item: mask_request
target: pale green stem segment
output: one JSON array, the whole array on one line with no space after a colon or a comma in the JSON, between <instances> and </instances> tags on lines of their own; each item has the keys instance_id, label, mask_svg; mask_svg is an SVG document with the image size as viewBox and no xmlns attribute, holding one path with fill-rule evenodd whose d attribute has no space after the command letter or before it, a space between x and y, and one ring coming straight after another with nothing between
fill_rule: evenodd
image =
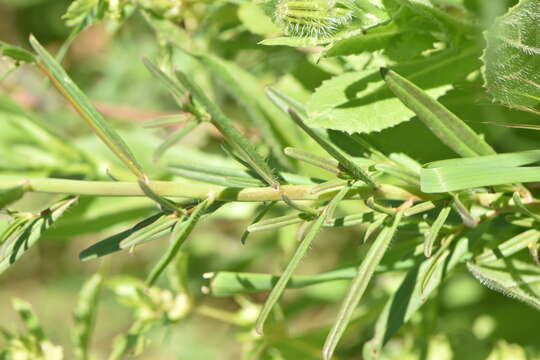
<instances>
[{"instance_id":1,"label":"pale green stem segment","mask_svg":"<svg viewBox=\"0 0 540 360\"><path fill-rule=\"evenodd\" d=\"M125 142L121 138L107 122L86 96L70 78L60 65L40 44L32 35L29 42L38 55L37 59L37 63L40 69L46 74L57 89L71 104L74 108L100 138L123 163L139 178L145 178L144 172Z\"/></svg>"},{"instance_id":2,"label":"pale green stem segment","mask_svg":"<svg viewBox=\"0 0 540 360\"><path fill-rule=\"evenodd\" d=\"M281 296L298 265L309 249L314 239L315 239L327 218L328 214L333 213L335 208L348 192L349 188L345 187L337 194L335 196L311 226L311 227L301 242L291 260L269 295L257 320L255 328L258 333L262 335L265 322L274 306L278 301Z\"/></svg>"},{"instance_id":3,"label":"pale green stem segment","mask_svg":"<svg viewBox=\"0 0 540 360\"><path fill-rule=\"evenodd\" d=\"M157 194L164 197L177 198L206 199L211 191L215 194L216 200L225 201L257 202L272 201L281 201L284 193L290 200L318 200L326 198L313 193L313 188L317 185L281 185L279 191L270 187L253 187L241 188L199 184L187 184L159 181L151 181L146 184ZM88 181L48 178L28 178L16 176L0 176L0 189L11 188L26 182L27 192L32 192L89 196L146 196L137 182ZM371 196L392 200L411 200L419 199L418 195L412 193L397 186L382 184L376 188L355 185L355 194L351 193L346 198L362 199Z\"/></svg>"},{"instance_id":4,"label":"pale green stem segment","mask_svg":"<svg viewBox=\"0 0 540 360\"><path fill-rule=\"evenodd\" d=\"M222 112L223 111L208 98L202 89L182 72L177 72L176 75L181 84L188 90L193 97L210 115L210 120L219 130L224 136L233 149L239 153L244 161L246 161L255 172L271 186L277 188L280 183L273 173L272 170L255 148L234 126L231 120ZM144 62L153 74L159 74L160 78L169 78L164 73L151 62L144 58ZM173 85L175 81L168 82Z\"/></svg>"},{"instance_id":5,"label":"pale green stem segment","mask_svg":"<svg viewBox=\"0 0 540 360\"><path fill-rule=\"evenodd\" d=\"M451 210L451 206L445 206L439 213L428 233L424 245L424 253L426 257L431 257L432 252L435 241L442 227L446 221L449 215Z\"/></svg>"},{"instance_id":6,"label":"pale green stem segment","mask_svg":"<svg viewBox=\"0 0 540 360\"><path fill-rule=\"evenodd\" d=\"M386 69L381 69L381 74L390 90L410 109L414 112L435 135L445 144L462 157L469 157L495 154L495 152L487 142L475 132L459 118L440 103L429 96L421 89L414 84L393 71Z\"/></svg>"},{"instance_id":7,"label":"pale green stem segment","mask_svg":"<svg viewBox=\"0 0 540 360\"><path fill-rule=\"evenodd\" d=\"M323 358L327 360L331 359L336 347L351 319L354 311L358 305L374 273L377 266L380 262L389 246L392 239L397 230L402 218L403 212L400 211L395 214L392 224L383 228L370 248L355 277L343 302L335 322L326 340L323 350Z\"/></svg>"},{"instance_id":8,"label":"pale green stem segment","mask_svg":"<svg viewBox=\"0 0 540 360\"><path fill-rule=\"evenodd\" d=\"M212 204L214 200L212 197L197 206L193 212L185 222L186 223L177 223L174 229L170 239L171 242L168 249L150 273L146 281L147 286L149 287L153 286L155 282L166 268L175 258L182 246L197 224L199 220L206 210Z\"/></svg>"}]
</instances>

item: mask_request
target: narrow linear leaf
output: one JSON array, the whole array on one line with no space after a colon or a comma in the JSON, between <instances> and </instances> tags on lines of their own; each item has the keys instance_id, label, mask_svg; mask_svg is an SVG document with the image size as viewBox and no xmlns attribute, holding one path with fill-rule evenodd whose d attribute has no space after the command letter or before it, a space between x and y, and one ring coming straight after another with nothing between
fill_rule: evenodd
<instances>
[{"instance_id":1,"label":"narrow linear leaf","mask_svg":"<svg viewBox=\"0 0 540 360\"><path fill-rule=\"evenodd\" d=\"M90 358L89 351L90 342L98 307L99 297L103 282L103 278L101 274L95 274L85 282L80 292L74 315L75 322L74 335L75 358L81 360L87 360Z\"/></svg>"},{"instance_id":2,"label":"narrow linear leaf","mask_svg":"<svg viewBox=\"0 0 540 360\"><path fill-rule=\"evenodd\" d=\"M358 271L341 306L335 322L326 339L323 349L323 358L327 360L331 359L336 348L352 317L354 311L358 305L373 275L378 264L379 264L387 250L394 236L401 221L403 213L400 211L394 217L391 225L384 227L370 248L358 270Z\"/></svg>"},{"instance_id":3,"label":"narrow linear leaf","mask_svg":"<svg viewBox=\"0 0 540 360\"><path fill-rule=\"evenodd\" d=\"M276 203L277 202L269 202L267 203L263 203L257 213L250 225L251 226L255 225L255 224L259 223L266 214ZM244 232L241 237L241 242L244 246L251 232L248 230L249 226Z\"/></svg>"},{"instance_id":4,"label":"narrow linear leaf","mask_svg":"<svg viewBox=\"0 0 540 360\"><path fill-rule=\"evenodd\" d=\"M421 169L421 190L426 193L433 193L450 192L480 187L500 185L515 183L524 183L540 181L540 167L493 167L489 168L482 166L445 166L445 167Z\"/></svg>"},{"instance_id":5,"label":"narrow linear leaf","mask_svg":"<svg viewBox=\"0 0 540 360\"><path fill-rule=\"evenodd\" d=\"M489 226L489 222L484 222L476 228L467 230L461 234L453 243L453 248L448 250L451 253L446 257L447 261L444 267L440 267L432 277L429 286L422 292L420 279L423 278L430 267L431 259L425 259L410 270L396 292L393 293L387 302L375 325L375 333L373 338L369 342L364 345L363 352L364 359L374 359L378 358L384 345L396 334L403 324L407 323L426 301L431 293L433 293L440 285L446 276L452 272L469 254L469 246L483 234Z\"/></svg>"},{"instance_id":6,"label":"narrow linear leaf","mask_svg":"<svg viewBox=\"0 0 540 360\"><path fill-rule=\"evenodd\" d=\"M169 248L151 271L147 278L146 283L149 287L153 285L158 278L167 267L174 259L178 253L185 241L191 233L204 213L213 202L213 198L200 203L185 222L185 224L177 223L171 235Z\"/></svg>"},{"instance_id":7,"label":"narrow linear leaf","mask_svg":"<svg viewBox=\"0 0 540 360\"><path fill-rule=\"evenodd\" d=\"M483 265L478 265L470 262L466 264L469 270L483 285L504 295L523 302L532 306L540 311L540 268L535 264L530 264L517 260L501 259L499 261Z\"/></svg>"},{"instance_id":8,"label":"narrow linear leaf","mask_svg":"<svg viewBox=\"0 0 540 360\"><path fill-rule=\"evenodd\" d=\"M326 152L337 160L343 169L346 172L355 179L363 180L368 185L374 186L375 184L369 175L360 168L344 154L328 141L320 136L308 126L304 123L300 115L290 107L289 113L294 122L322 147Z\"/></svg>"},{"instance_id":9,"label":"narrow linear leaf","mask_svg":"<svg viewBox=\"0 0 540 360\"><path fill-rule=\"evenodd\" d=\"M529 229L503 242L492 249L487 249L475 258L475 263L480 265L496 261L502 258L506 258L528 247L528 245L537 241L540 239L540 231L535 229Z\"/></svg>"},{"instance_id":10,"label":"narrow linear leaf","mask_svg":"<svg viewBox=\"0 0 540 360\"><path fill-rule=\"evenodd\" d=\"M161 235L172 227L178 219L172 216L167 216L163 213L159 213L151 216L138 223L131 228L107 238L89 247L81 252L79 256L80 260L87 261L95 259L121 250L124 248L120 244L126 244L130 245L139 243L144 240L151 239Z\"/></svg>"},{"instance_id":11,"label":"narrow linear leaf","mask_svg":"<svg viewBox=\"0 0 540 360\"><path fill-rule=\"evenodd\" d=\"M196 120L187 124L180 129L176 131L167 138L155 151L153 155L154 161L158 161L165 153L169 149L180 142L183 138L195 129L200 123L200 121Z\"/></svg>"},{"instance_id":12,"label":"narrow linear leaf","mask_svg":"<svg viewBox=\"0 0 540 360\"><path fill-rule=\"evenodd\" d=\"M275 121L276 119L266 115L259 103L268 101L264 95L263 90L259 88L260 85L254 76L234 63L223 60L217 57L204 54L194 56L201 61L205 66L220 82L235 99L246 111L252 120L254 124L262 133L266 141L272 150L273 154L285 165L290 163L287 159L283 157L281 150L289 143L287 140L289 131Z\"/></svg>"},{"instance_id":13,"label":"narrow linear leaf","mask_svg":"<svg viewBox=\"0 0 540 360\"><path fill-rule=\"evenodd\" d=\"M126 144L107 122L86 96L72 80L60 65L41 45L33 36L30 36L30 43L38 55L37 62L41 70L47 75L58 90L71 104L92 129L120 160L139 178L144 178L145 174L141 167Z\"/></svg>"},{"instance_id":14,"label":"narrow linear leaf","mask_svg":"<svg viewBox=\"0 0 540 360\"><path fill-rule=\"evenodd\" d=\"M335 174L339 174L340 172L337 161L333 159L329 159L295 148L288 147L284 149L284 153L288 156L295 159L312 165Z\"/></svg>"},{"instance_id":15,"label":"narrow linear leaf","mask_svg":"<svg viewBox=\"0 0 540 360\"><path fill-rule=\"evenodd\" d=\"M382 69L381 74L390 89L408 108L412 110L439 139L458 154L463 157L469 157L495 154L495 151L487 143L459 118L440 103L429 96L421 89L406 79L391 70L386 69Z\"/></svg>"},{"instance_id":16,"label":"narrow linear leaf","mask_svg":"<svg viewBox=\"0 0 540 360\"><path fill-rule=\"evenodd\" d=\"M279 182L269 166L255 148L234 126L231 121L222 111L222 110L209 99L201 88L191 80L183 72L176 72L177 79L204 108L209 113L211 117L210 121L219 129L233 149L239 153L255 172L259 174L270 186L277 187ZM169 79L169 77L147 59L143 59L146 66L154 74L159 74L161 78ZM169 80L174 84L175 80Z\"/></svg>"},{"instance_id":17,"label":"narrow linear leaf","mask_svg":"<svg viewBox=\"0 0 540 360\"><path fill-rule=\"evenodd\" d=\"M424 253L427 258L431 257L433 247L436 239L442 227L445 223L449 215L451 210L451 206L445 206L439 213L436 219L430 229L427 235L424 245Z\"/></svg>"},{"instance_id":18,"label":"narrow linear leaf","mask_svg":"<svg viewBox=\"0 0 540 360\"><path fill-rule=\"evenodd\" d=\"M326 220L328 213L332 211L335 206L342 200L348 191L348 188L343 188L331 201L313 224L301 242L292 258L269 295L258 317L255 328L258 333L262 335L265 322L274 306L278 301L286 287L292 275L307 252Z\"/></svg>"}]
</instances>

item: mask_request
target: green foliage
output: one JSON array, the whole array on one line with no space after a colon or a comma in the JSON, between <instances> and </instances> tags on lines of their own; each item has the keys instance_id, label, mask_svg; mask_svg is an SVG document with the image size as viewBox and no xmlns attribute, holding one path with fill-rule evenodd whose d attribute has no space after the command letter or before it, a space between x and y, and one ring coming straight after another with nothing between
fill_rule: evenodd
<instances>
[{"instance_id":1,"label":"green foliage","mask_svg":"<svg viewBox=\"0 0 540 360\"><path fill-rule=\"evenodd\" d=\"M536 320L540 306L540 197L538 190L540 155L537 130L538 94L538 3L530 0L491 2L476 0L218 0L77 0L68 4L53 0L64 12L63 41L53 44L31 35L30 50L1 41L0 136L0 299L30 296L41 321L26 302L15 300L14 307L26 329L1 329L0 359L123 359L138 356L151 358L336 359L451 359L539 358ZM74 310L74 326L63 326L64 303L74 303L63 295L83 283ZM25 20L26 11L42 9L42 1L14 4L4 0L11 12ZM35 30L8 23L6 41ZM0 306L3 318L13 312ZM31 293L46 287L46 295ZM0 23L10 16L0 13Z\"/></svg>"},{"instance_id":2,"label":"green foliage","mask_svg":"<svg viewBox=\"0 0 540 360\"><path fill-rule=\"evenodd\" d=\"M538 39L540 35L540 4L536 1L521 1L506 14L498 19L486 34L487 45L484 56L486 88L495 100L507 106L525 110L538 111L538 106L540 102L540 77L539 73L540 67Z\"/></svg>"}]
</instances>

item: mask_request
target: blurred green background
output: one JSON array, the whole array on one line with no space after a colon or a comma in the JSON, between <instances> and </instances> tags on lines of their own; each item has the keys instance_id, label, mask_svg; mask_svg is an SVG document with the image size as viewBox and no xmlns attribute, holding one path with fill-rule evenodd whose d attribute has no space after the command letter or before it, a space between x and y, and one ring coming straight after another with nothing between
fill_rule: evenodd
<instances>
[{"instance_id":1,"label":"blurred green background","mask_svg":"<svg viewBox=\"0 0 540 360\"><path fill-rule=\"evenodd\" d=\"M117 275L127 275L143 279L167 245L162 241L137 248L133 253L120 252L102 261L80 263L78 253L89 245L125 228L153 211L154 206L146 199L83 199L45 238L12 269L0 278L0 319L4 327L15 329L20 323L10 303L14 297L25 299L33 305L51 339L65 348L65 359L70 359L72 314L81 285L90 275L101 269L111 278ZM444 285L438 296L426 304L423 315L413 319L387 347L385 356L390 359L443 359L469 360L487 359L495 347L504 347L505 359L538 359L540 352L540 317L537 311L484 288L463 270ZM107 116L114 122L143 164L159 173L159 169L152 164L151 153L160 143L164 133L140 126L144 120L175 111L175 104L144 68L140 56L157 56L160 50L153 33L137 14L118 29L100 23L85 31L75 40L64 62L70 74ZM295 228L253 235L245 247L238 242L255 208L252 204L231 204L220 210L219 214L199 227L189 243L189 287L199 302L233 313L241 306L235 299L216 299L205 296L201 291L203 273L223 270L279 273L295 244ZM288 48L266 48L256 45L260 37L243 28L234 4L218 8L205 25L206 46L209 51L235 61L259 76L263 83L278 83L296 97L303 98L332 74L328 63L315 64L308 54ZM240 359L253 336L248 327L240 327L200 314L194 314L177 324L152 330L148 349L137 359ZM275 341L275 351L266 352L263 359L318 359L321 342L347 287L347 282L334 282L285 293L288 335ZM0 82L0 96L10 98L25 108L37 113L48 125L105 160L103 166L116 162L35 69L23 67ZM0 40L27 48L27 36L32 33L51 51L58 50L70 31L61 18L70 4L70 0L0 0ZM514 112L487 103L481 99L464 104L460 101L470 89L457 89L442 100L459 115L485 134L488 141L501 151L513 151L536 148L540 139L537 132L485 126L480 121L517 121L534 123L534 115ZM453 156L419 122L411 121L373 136L373 141L389 152L404 152L422 162ZM358 245L357 232L353 231L327 230L301 265L301 274L312 274L352 263L364 249ZM361 359L358 342L369 340L372 332L371 323L403 275L390 273L377 277L363 302L349 340L344 342L339 359ZM132 321L131 309L121 305L111 291L105 291L97 320L97 326L92 346L97 359L105 359L110 350L112 337L126 331ZM195 148L223 156L215 141L220 138L212 129L205 127L193 133L167 155L176 161L202 156ZM11 126L14 120L0 115L0 143L7 146L24 144L24 131ZM31 195L16 206L21 209L39 209L51 199L46 196ZM226 95L216 93L227 112L246 118L241 109ZM50 175L62 170L43 154L29 153L38 162L52 162ZM254 302L261 303L263 295L249 297ZM4 158L1 162L15 164L18 159ZM478 1L468 1L471 10L478 6Z\"/></svg>"}]
</instances>

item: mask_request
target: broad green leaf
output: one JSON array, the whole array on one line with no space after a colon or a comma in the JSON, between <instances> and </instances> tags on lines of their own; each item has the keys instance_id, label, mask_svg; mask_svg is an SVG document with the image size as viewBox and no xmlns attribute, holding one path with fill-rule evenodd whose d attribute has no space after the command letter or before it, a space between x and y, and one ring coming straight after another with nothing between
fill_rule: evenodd
<instances>
[{"instance_id":1,"label":"broad green leaf","mask_svg":"<svg viewBox=\"0 0 540 360\"><path fill-rule=\"evenodd\" d=\"M344 131L350 133L367 133L376 132L399 124L410 119L414 116L414 112L406 107L388 88L378 72L373 70L355 72L348 72L324 82L322 86L318 88L308 101L307 108L308 115L307 124L312 126ZM425 59L397 65L393 69L414 82L430 96L434 98L440 97L452 88L452 84L463 79L478 67L478 51L474 48L466 48L459 51L449 50L439 52Z\"/></svg>"},{"instance_id":2,"label":"broad green leaf","mask_svg":"<svg viewBox=\"0 0 540 360\"><path fill-rule=\"evenodd\" d=\"M486 33L487 45L483 60L485 64L485 86L495 100L509 107L525 110L540 111L540 3L536 0L520 0L516 6L510 9L508 13L497 19L492 27Z\"/></svg>"},{"instance_id":3,"label":"broad green leaf","mask_svg":"<svg viewBox=\"0 0 540 360\"><path fill-rule=\"evenodd\" d=\"M95 274L83 284L74 313L75 326L73 339L75 348L75 358L81 360L86 360L90 359L89 350L93 328L97 314L98 303L103 282L103 278L101 274Z\"/></svg>"},{"instance_id":4,"label":"broad green leaf","mask_svg":"<svg viewBox=\"0 0 540 360\"><path fill-rule=\"evenodd\" d=\"M444 143L462 157L469 157L495 154L495 151L486 143L484 139L477 134L459 118L440 103L419 87L395 72L384 69L381 72L384 79L391 91L410 109L415 112L419 119Z\"/></svg>"},{"instance_id":5,"label":"broad green leaf","mask_svg":"<svg viewBox=\"0 0 540 360\"><path fill-rule=\"evenodd\" d=\"M423 16L437 24L444 32L472 32L476 30L478 25L477 20L461 6L455 2L450 3L446 1L436 0L392 0L400 4L407 7L416 13Z\"/></svg>"},{"instance_id":6,"label":"broad green leaf","mask_svg":"<svg viewBox=\"0 0 540 360\"><path fill-rule=\"evenodd\" d=\"M471 262L467 263L468 269L482 284L491 289L499 292L507 296L526 303L540 310L540 268L535 264L531 264L518 260L506 259L502 259L497 261L482 265L478 265Z\"/></svg>"},{"instance_id":7,"label":"broad green leaf","mask_svg":"<svg viewBox=\"0 0 540 360\"><path fill-rule=\"evenodd\" d=\"M323 358L327 360L331 359L334 352L353 315L354 311L358 305L374 274L377 266L379 264L387 250L394 236L401 221L403 213L398 212L390 225L385 226L379 234L370 248L351 283L349 290L341 306L335 322L326 339L323 351Z\"/></svg>"},{"instance_id":8,"label":"broad green leaf","mask_svg":"<svg viewBox=\"0 0 540 360\"><path fill-rule=\"evenodd\" d=\"M265 322L274 306L278 301L281 296L294 272L302 259L306 254L312 243L314 241L326 220L329 213L332 213L335 208L344 197L349 189L344 187L330 202L319 216L313 223L307 233L303 238L295 253L277 282L270 293L260 313L256 323L256 331L262 335Z\"/></svg>"},{"instance_id":9,"label":"broad green leaf","mask_svg":"<svg viewBox=\"0 0 540 360\"><path fill-rule=\"evenodd\" d=\"M144 178L145 174L128 147L121 138L108 123L87 97L71 79L60 65L41 45L33 36L30 36L30 43L38 55L38 65L43 72L47 75L58 90L72 105L80 115L111 150L138 178Z\"/></svg>"},{"instance_id":10,"label":"broad green leaf","mask_svg":"<svg viewBox=\"0 0 540 360\"><path fill-rule=\"evenodd\" d=\"M72 198L58 203L50 208L43 211L36 217L28 221L21 227L17 229L5 240L5 244L1 250L0 255L0 275L17 261L30 249L39 241L42 236L63 214L70 207L77 201L77 198Z\"/></svg>"}]
</instances>

